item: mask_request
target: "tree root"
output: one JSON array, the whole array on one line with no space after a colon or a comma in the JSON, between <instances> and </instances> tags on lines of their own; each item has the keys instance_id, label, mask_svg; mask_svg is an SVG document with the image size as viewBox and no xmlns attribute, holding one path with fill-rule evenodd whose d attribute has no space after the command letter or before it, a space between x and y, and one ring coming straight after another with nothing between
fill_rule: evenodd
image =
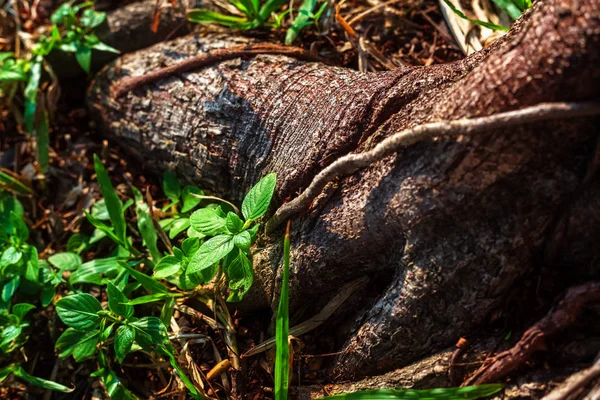
<instances>
[{"instance_id":1,"label":"tree root","mask_svg":"<svg viewBox=\"0 0 600 400\"><path fill-rule=\"evenodd\" d=\"M575 321L584 305L600 301L600 282L592 282L578 286L571 287L556 309L543 318L526 331L518 343L510 349L499 354L486 363L472 376L464 382L462 386L473 385L480 385L485 383L494 382L507 375L524 364L534 352L545 349L544 339L566 328Z\"/></svg>"}]
</instances>

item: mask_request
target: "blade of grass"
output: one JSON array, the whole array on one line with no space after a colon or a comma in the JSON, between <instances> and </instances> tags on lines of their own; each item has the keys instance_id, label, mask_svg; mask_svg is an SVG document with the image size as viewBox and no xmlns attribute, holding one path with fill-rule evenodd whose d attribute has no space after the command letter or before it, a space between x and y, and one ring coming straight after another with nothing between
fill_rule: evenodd
<instances>
[{"instance_id":1,"label":"blade of grass","mask_svg":"<svg viewBox=\"0 0 600 400\"><path fill-rule=\"evenodd\" d=\"M199 23L214 23L229 27L236 28L248 22L249 21L245 18L225 15L220 13L210 11L201 9L192 10L187 13L188 20L192 22Z\"/></svg>"},{"instance_id":2,"label":"blade of grass","mask_svg":"<svg viewBox=\"0 0 600 400\"><path fill-rule=\"evenodd\" d=\"M13 173L8 170L4 170L8 172L0 171L0 188L6 188L11 190L18 194L23 195L27 195L32 193L32 190L18 179L18 177L12 175Z\"/></svg>"},{"instance_id":3,"label":"blade of grass","mask_svg":"<svg viewBox=\"0 0 600 400\"><path fill-rule=\"evenodd\" d=\"M105 200L105 202L115 234L122 242L127 243L126 232L126 223L123 211L123 205L112 185L110 178L102 162L98 156L94 153L94 164L97 177L101 192Z\"/></svg>"},{"instance_id":4,"label":"blade of grass","mask_svg":"<svg viewBox=\"0 0 600 400\"><path fill-rule=\"evenodd\" d=\"M498 392L503 389L503 384L488 384L490 385L471 386L456 388L442 388L418 390L408 389L400 390L386 389L368 390L334 395L321 398L320 400L331 399L362 400L385 400L389 399L406 400L455 400L476 399L489 396Z\"/></svg>"},{"instance_id":5,"label":"blade of grass","mask_svg":"<svg viewBox=\"0 0 600 400\"><path fill-rule=\"evenodd\" d=\"M275 396L276 400L287 400L289 380L289 348L288 344L289 314L288 306L289 298L289 288L290 234L290 221L288 221L284 242L284 255L283 272L281 292L276 320L276 350L275 373Z\"/></svg>"},{"instance_id":6,"label":"blade of grass","mask_svg":"<svg viewBox=\"0 0 600 400\"><path fill-rule=\"evenodd\" d=\"M158 263L162 257L157 247L157 241L158 235L153 222L149 206L145 201L140 191L136 187L131 187L134 195L138 220L138 228L146 246L149 251L154 263Z\"/></svg>"}]
</instances>

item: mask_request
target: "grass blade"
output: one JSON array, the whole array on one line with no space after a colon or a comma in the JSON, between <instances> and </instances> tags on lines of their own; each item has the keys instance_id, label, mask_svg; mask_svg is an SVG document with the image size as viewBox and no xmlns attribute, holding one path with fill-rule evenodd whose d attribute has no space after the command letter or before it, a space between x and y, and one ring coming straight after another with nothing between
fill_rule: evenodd
<instances>
[{"instance_id":1,"label":"grass blade","mask_svg":"<svg viewBox=\"0 0 600 400\"><path fill-rule=\"evenodd\" d=\"M288 305L289 299L289 258L290 250L290 221L288 221L284 242L284 255L283 274L281 292L276 321L276 350L275 373L275 396L276 400L287 400L289 381L289 347L288 343L289 315Z\"/></svg>"},{"instance_id":2,"label":"grass blade","mask_svg":"<svg viewBox=\"0 0 600 400\"><path fill-rule=\"evenodd\" d=\"M368 390L334 395L321 398L321 400L332 399L359 400L386 400L391 399L400 400L455 400L476 399L489 396L498 392L503 389L503 384L488 384L490 385L472 386L453 388L442 388L418 390L409 389L401 390L386 389Z\"/></svg>"},{"instance_id":3,"label":"grass blade","mask_svg":"<svg viewBox=\"0 0 600 400\"><path fill-rule=\"evenodd\" d=\"M6 188L10 190L15 192L16 194L25 195L31 194L32 192L31 188L22 183L17 177L13 176L11 171L7 170L7 172L0 170L0 188Z\"/></svg>"},{"instance_id":4,"label":"grass blade","mask_svg":"<svg viewBox=\"0 0 600 400\"><path fill-rule=\"evenodd\" d=\"M13 372L15 376L33 385L38 387L55 391L59 391L65 393L71 393L74 389L65 386L52 381L47 380L29 375L21 366L17 366Z\"/></svg>"},{"instance_id":5,"label":"grass blade","mask_svg":"<svg viewBox=\"0 0 600 400\"><path fill-rule=\"evenodd\" d=\"M112 225L116 235L123 243L127 243L126 234L126 224L123 211L123 206L113 186L106 170L100 159L97 155L94 155L94 164L98 182L109 214Z\"/></svg>"},{"instance_id":6,"label":"grass blade","mask_svg":"<svg viewBox=\"0 0 600 400\"><path fill-rule=\"evenodd\" d=\"M138 227L141 235L154 263L158 263L162 257L162 256L157 247L157 241L158 235L154 224L149 206L145 201L140 191L136 187L131 187L134 195L138 220Z\"/></svg>"}]
</instances>

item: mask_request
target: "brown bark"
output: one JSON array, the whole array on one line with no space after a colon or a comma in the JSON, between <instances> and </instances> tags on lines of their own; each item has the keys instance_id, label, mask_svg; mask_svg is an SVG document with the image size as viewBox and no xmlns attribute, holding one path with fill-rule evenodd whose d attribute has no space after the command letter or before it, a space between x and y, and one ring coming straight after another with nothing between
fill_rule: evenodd
<instances>
[{"instance_id":1,"label":"brown bark","mask_svg":"<svg viewBox=\"0 0 600 400\"><path fill-rule=\"evenodd\" d=\"M598 232L598 215L590 211L588 219L560 218L567 209L588 209L598 202L598 174L586 177L597 141L597 123L591 118L530 124L510 129L497 129L482 136L432 140L414 145L334 184L307 213L293 219L292 308L308 301L326 302L342 284L365 274L371 277L382 296L358 314L346 313L358 319L332 371L336 377L356 377L387 371L449 345L485 321L489 313L500 305L513 285L541 265L536 256L559 222L569 225L568 232ZM432 121L487 115L544 102L592 100L600 98L600 8L597 0L540 0L518 21L510 33L496 44L459 62L425 68L404 68L389 72L361 74L355 71L273 55L231 60L148 84L116 99L110 97L110 85L126 77L137 76L190 55L247 43L247 38L186 36L119 59L98 76L90 91L89 106L108 134L155 169L172 168L182 177L235 202L265 173L278 173L276 206L306 187L314 175L341 155L368 150L386 137L405 128ZM280 262L280 231L256 245L254 259L258 282L244 306L250 308L266 307L276 300L277 275ZM597 277L598 249L591 249L582 260L595 260L596 268L585 266ZM579 247L576 243L562 243L555 258ZM560 237L583 240L580 234Z\"/></svg>"}]
</instances>

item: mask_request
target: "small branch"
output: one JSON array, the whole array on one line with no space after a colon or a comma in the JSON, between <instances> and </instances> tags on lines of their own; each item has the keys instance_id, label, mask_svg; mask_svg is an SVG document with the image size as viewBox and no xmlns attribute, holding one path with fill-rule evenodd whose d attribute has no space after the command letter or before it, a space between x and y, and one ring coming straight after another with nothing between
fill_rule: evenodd
<instances>
[{"instance_id":1,"label":"small branch","mask_svg":"<svg viewBox=\"0 0 600 400\"><path fill-rule=\"evenodd\" d=\"M363 153L346 155L338 159L315 176L310 185L295 199L281 206L267 223L266 232L270 233L291 216L308 208L311 203L322 191L327 184L337 177L347 176L380 160L398 151L403 148L421 141L438 137L455 137L465 135L472 135L498 128L502 128L539 121L572 118L600 114L600 102L583 102L581 103L544 103L518 110L506 112L484 117L428 123L404 130L389 137L384 140L371 150Z\"/></svg>"},{"instance_id":2,"label":"small branch","mask_svg":"<svg viewBox=\"0 0 600 400\"><path fill-rule=\"evenodd\" d=\"M204 200L214 200L222 202L232 207L235 213L239 216L241 216L240 210L232 203L228 201L221 198L215 196L201 195L190 193L195 197Z\"/></svg>"}]
</instances>

